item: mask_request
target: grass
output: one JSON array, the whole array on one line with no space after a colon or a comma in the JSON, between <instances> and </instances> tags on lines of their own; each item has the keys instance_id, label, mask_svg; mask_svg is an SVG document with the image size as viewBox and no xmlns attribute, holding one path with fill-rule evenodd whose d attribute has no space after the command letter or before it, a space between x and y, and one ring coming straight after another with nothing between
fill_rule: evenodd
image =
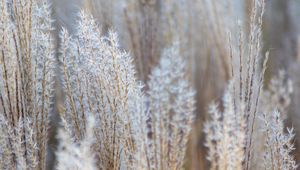
<instances>
[{"instance_id":1,"label":"grass","mask_svg":"<svg viewBox=\"0 0 300 170\"><path fill-rule=\"evenodd\" d=\"M0 130L0 169L46 169L50 163L57 169L108 169L112 170L127 169L163 170L170 169L250 169L297 169L296 161L292 153L295 149L293 142L295 136L293 128L285 128L284 123L291 102L292 82L283 71L270 81L268 88L264 88L264 74L267 68L269 52L261 56L262 24L265 4L263 0L253 1L249 27L249 36L246 36L240 22L238 35L230 32L229 15L223 16L227 23L217 19L223 12L224 4L202 1L206 6L200 12L210 18L201 27L210 34L207 42L202 42L201 55L220 56L198 59L188 56L193 37L187 36L188 30L175 27L180 19L190 16L180 10L180 3L153 1L128 2L135 11L125 10L126 29L131 37L127 39L134 56L122 49L124 38L109 28L114 23L104 16L110 11L105 10L99 18L105 21L103 29L89 12L79 11L75 25L71 31L65 28L59 29L59 45L57 50L54 45L53 24L51 8L46 1L2 0L0 4L1 11L0 22ZM203 70L202 64L195 69L193 61L207 61L204 71L208 75L220 75L211 73L219 69L225 71L222 80L228 85L220 84L225 90L223 98L211 104L203 128L203 140L199 142L207 148L200 155L205 158L200 165L188 167L189 161L198 158L190 158L187 149L198 151L189 145L195 136L201 136L202 132L192 130L199 122L196 112L205 114L206 104L201 109L198 104L209 92L197 86L198 69ZM54 129L49 125L50 118L55 112L54 103L59 100L54 96L56 76L64 96L57 108L60 119L60 125L57 137L59 142L56 152L56 159L54 163L49 160L49 130ZM94 6L92 1L84 5L89 9ZM213 51L204 50L206 46L215 47ZM220 66L221 68L208 68L211 66ZM217 63L209 63L215 58ZM94 7L91 12L96 16ZM165 28L168 24L170 33ZM221 77L208 76L212 79ZM168 9L168 4L174 8Z\"/></svg>"}]
</instances>

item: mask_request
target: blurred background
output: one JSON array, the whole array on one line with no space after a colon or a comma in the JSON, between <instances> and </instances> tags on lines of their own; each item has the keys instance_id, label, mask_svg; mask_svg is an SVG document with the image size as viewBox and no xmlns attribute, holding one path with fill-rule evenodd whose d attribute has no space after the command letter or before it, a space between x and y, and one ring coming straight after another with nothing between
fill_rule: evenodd
<instances>
[{"instance_id":1,"label":"blurred background","mask_svg":"<svg viewBox=\"0 0 300 170\"><path fill-rule=\"evenodd\" d=\"M104 35L110 29L115 30L119 35L121 42L121 47L126 50L133 56L137 71L137 75L140 80L147 82L149 73L160 57L162 49L171 45L172 41L179 41L181 54L189 61L189 77L197 92L197 117L189 143L186 167L187 169L198 170L207 169L208 162L205 158L204 136L202 128L204 122L207 118L207 109L210 102L220 100L227 82L230 78L230 54L229 50L230 44L238 44L241 38L241 32L248 37L252 4L252 0L126 0L49 0L53 7L53 15L57 49L59 45L58 32L63 27L67 28L71 33L75 31L77 14L81 9L93 15L101 27ZM263 23L262 53L270 51L267 73L265 79L265 89L272 76L278 74L279 70L285 70L285 77L293 81L293 93L291 97L291 103L286 114L287 118L286 125L294 127L296 132L295 146L300 148L300 62L300 49L299 40L300 24L298 20L300 16L300 0L266 0L266 8ZM55 138L56 116L52 116L53 137L50 141L51 151L55 150L56 142ZM298 162L300 162L300 149L295 152ZM60 90L57 86L57 106L59 103Z\"/></svg>"}]
</instances>

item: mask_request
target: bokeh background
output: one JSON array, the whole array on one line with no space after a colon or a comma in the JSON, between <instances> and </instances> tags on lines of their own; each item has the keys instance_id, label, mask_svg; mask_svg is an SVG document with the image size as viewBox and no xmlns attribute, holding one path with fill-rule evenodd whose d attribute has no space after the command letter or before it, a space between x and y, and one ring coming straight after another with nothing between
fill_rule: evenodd
<instances>
[{"instance_id":1,"label":"bokeh background","mask_svg":"<svg viewBox=\"0 0 300 170\"><path fill-rule=\"evenodd\" d=\"M229 44L238 44L241 31L246 37L248 33L253 0L49 0L52 5L55 31L53 33L56 38L56 46L59 47L58 35L61 28L65 26L72 34L76 29L76 18L79 11L84 10L93 15L101 27L104 34L110 29L115 30L119 35L121 42L121 47L128 51L134 57L137 70L137 75L140 80L147 82L149 73L152 67L156 65L163 49L171 45L172 41L179 41L181 54L189 61L189 73L190 79L197 91L197 117L190 140L186 158L187 158L186 168L195 170L208 168L205 156L204 137L202 128L204 122L207 118L207 109L210 102L220 100L227 82L230 78ZM265 84L280 70L285 70L285 76L293 81L293 93L291 97L291 104L288 110L286 125L295 127L296 137L295 143L296 148L300 148L300 49L299 41L300 23L300 0L266 0L266 8L263 23L262 53L269 51L270 55L266 77ZM52 115L51 127L50 151L54 154L56 145L56 130L58 117L55 110ZM63 95L57 82L56 107L61 103ZM298 162L300 162L300 150L296 149L295 154ZM54 155L50 160L55 160Z\"/></svg>"}]
</instances>

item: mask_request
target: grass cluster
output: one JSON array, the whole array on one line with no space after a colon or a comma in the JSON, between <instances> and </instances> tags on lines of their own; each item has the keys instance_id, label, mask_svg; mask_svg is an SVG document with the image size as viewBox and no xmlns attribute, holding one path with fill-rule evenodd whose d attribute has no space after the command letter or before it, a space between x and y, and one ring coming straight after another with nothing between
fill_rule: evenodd
<instances>
[{"instance_id":1,"label":"grass cluster","mask_svg":"<svg viewBox=\"0 0 300 170\"><path fill-rule=\"evenodd\" d=\"M147 29L143 30L135 27L130 21L129 10L125 12L132 35L133 57L121 47L117 33L101 28L96 20L89 14L82 11L78 13L75 31L71 33L65 28L59 31L59 45L56 50L54 45L53 26L50 7L45 0L1 0L0 35L0 169L47 169L49 148L50 115L54 114L55 90L54 82L56 76L64 97L57 110L60 117L60 125L57 137L59 142L56 154L55 169L93 169L114 170L125 169L148 170L185 169L189 139L193 136L192 129L195 122L196 98L205 91L197 91L192 87L194 70L189 68L190 61L183 51L184 36L180 35L176 36L176 28L172 29L169 46L159 49L155 47L161 44L158 37L149 36L148 32L164 26L148 25L157 22L158 15L147 15L153 11L158 10L155 1L139 1L141 15L145 20L139 18L136 22L146 23ZM254 0L252 6L248 38L241 29L235 38L232 33L224 34L218 30L212 30L228 40L224 47L219 47L219 38L214 41L219 49L215 49L222 55L227 78L231 80L226 87L223 99L210 105L208 118L204 126L206 152L204 156L209 162L207 167L213 170L242 169L256 169L285 170L296 169L297 165L292 153L295 149L293 143L295 135L293 129L285 128L283 123L288 106L291 102L292 82L285 78L285 72L281 71L278 76L272 79L268 89L263 88L269 53L261 55L262 22L265 4L263 0ZM133 36L135 32L139 33L137 37ZM214 24L214 29L221 29ZM231 62L226 63L226 57ZM233 39L237 39L236 44Z\"/></svg>"}]
</instances>

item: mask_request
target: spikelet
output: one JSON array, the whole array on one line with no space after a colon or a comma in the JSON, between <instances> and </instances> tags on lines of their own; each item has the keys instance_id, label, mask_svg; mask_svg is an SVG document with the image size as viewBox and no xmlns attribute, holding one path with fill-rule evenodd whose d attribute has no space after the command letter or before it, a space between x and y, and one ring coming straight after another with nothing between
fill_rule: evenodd
<instances>
[{"instance_id":1,"label":"spikelet","mask_svg":"<svg viewBox=\"0 0 300 170\"><path fill-rule=\"evenodd\" d=\"M72 138L68 132L62 129L60 129L59 134L60 143L57 154L58 163L57 168L59 170L97 170L96 166L93 153L92 152L92 145L95 141L95 138L93 133L93 129L95 125L94 119L91 115L88 119L85 135L82 140L77 143L73 142Z\"/></svg>"},{"instance_id":2,"label":"spikelet","mask_svg":"<svg viewBox=\"0 0 300 170\"><path fill-rule=\"evenodd\" d=\"M295 159L291 152L295 150L293 142L295 134L293 128L289 129L290 128L287 128L287 132L284 132L284 127L283 122L281 116L279 112L275 110L275 111L272 112L270 116L265 112L263 115L262 119L264 123L264 127L263 131L266 137L265 143L264 162L264 168L268 170L271 169L293 170L297 169L297 167Z\"/></svg>"},{"instance_id":3,"label":"spikelet","mask_svg":"<svg viewBox=\"0 0 300 170\"><path fill-rule=\"evenodd\" d=\"M0 73L0 99L1 127L3 131L1 147L5 154L1 154L1 160L6 160L1 165L1 169L45 169L46 165L46 159L48 120L48 115L50 111L52 92L53 69L52 68L54 61L51 32L52 30L52 24L49 6L45 1L34 2L21 0L15 1L1 1L0 5L1 11L1 29L0 34L1 38Z\"/></svg>"},{"instance_id":4,"label":"spikelet","mask_svg":"<svg viewBox=\"0 0 300 170\"><path fill-rule=\"evenodd\" d=\"M94 114L97 126L94 127L95 134L97 141L93 146L97 160L97 166L101 169L118 169L125 166L131 167L133 154L135 147L132 134L134 130L131 124L132 115L137 109L130 105L134 104L138 105L138 99L133 95L141 90L136 81L132 60L129 54L119 48L117 33L110 31L107 36L102 36L99 27L96 23L93 18L83 12L79 13L78 31L76 35L70 36L65 29L62 31L60 36L62 40L60 60L62 64L61 69L63 73L62 80L64 90L66 94L65 106L61 114L65 121L64 127L70 131L75 143L80 141L85 133L85 121L89 114Z\"/></svg>"},{"instance_id":5,"label":"spikelet","mask_svg":"<svg viewBox=\"0 0 300 170\"><path fill-rule=\"evenodd\" d=\"M246 145L245 141L246 133L246 120L244 116L244 107L242 106L236 108L234 104L233 91L233 85L234 84L230 83L224 95L223 99L223 103L224 111L219 111L217 104L211 104L209 111L211 119L206 123L204 127L204 131L206 135L206 142L205 144L208 149L208 153L207 158L210 162L210 169L214 170L216 169L220 170L225 169L243 169L243 162L245 158L245 153L244 149Z\"/></svg>"},{"instance_id":6,"label":"spikelet","mask_svg":"<svg viewBox=\"0 0 300 170\"><path fill-rule=\"evenodd\" d=\"M179 54L178 44L175 43L172 47L166 49L163 54L159 65L152 71L148 84L149 89L146 101L147 103L147 108L146 113L141 116L141 124L140 122L141 132L143 137L137 142L143 142L142 144L138 144L141 148L140 159L144 159L140 165L139 169L182 169L183 167L184 159L188 136L190 132L194 116L193 112L194 110L194 100L195 92L189 85L189 83L185 76L187 69L184 61Z\"/></svg>"}]
</instances>

